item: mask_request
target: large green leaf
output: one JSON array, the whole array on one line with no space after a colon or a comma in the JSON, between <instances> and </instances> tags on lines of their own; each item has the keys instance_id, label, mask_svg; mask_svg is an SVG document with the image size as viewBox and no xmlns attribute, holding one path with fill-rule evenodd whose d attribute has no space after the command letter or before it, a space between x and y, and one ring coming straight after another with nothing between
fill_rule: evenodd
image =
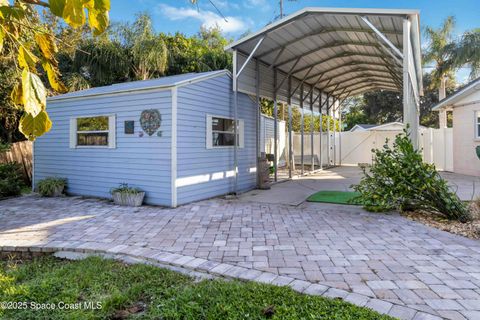
<instances>
[{"instance_id":1,"label":"large green leaf","mask_svg":"<svg viewBox=\"0 0 480 320\"><path fill-rule=\"evenodd\" d=\"M22 73L22 99L24 108L26 112L30 114L34 117L38 115L41 111L45 109L46 103L46 91L44 86L42 82L39 77L35 74L29 71L25 68Z\"/></svg>"},{"instance_id":2,"label":"large green leaf","mask_svg":"<svg viewBox=\"0 0 480 320\"><path fill-rule=\"evenodd\" d=\"M65 0L49 0L50 9L53 14L60 17L63 17L63 14L65 6Z\"/></svg>"},{"instance_id":3,"label":"large green leaf","mask_svg":"<svg viewBox=\"0 0 480 320\"><path fill-rule=\"evenodd\" d=\"M52 123L47 114L43 109L38 115L34 117L30 114L24 114L20 120L19 130L30 140L32 141L49 131L51 129Z\"/></svg>"},{"instance_id":4,"label":"large green leaf","mask_svg":"<svg viewBox=\"0 0 480 320\"><path fill-rule=\"evenodd\" d=\"M0 53L1 53L3 49L3 45L4 41L5 33L2 27L0 25Z\"/></svg>"},{"instance_id":5,"label":"large green leaf","mask_svg":"<svg viewBox=\"0 0 480 320\"><path fill-rule=\"evenodd\" d=\"M38 59L34 54L22 45L19 49L18 53L18 57L17 57L19 65L21 68L30 70L34 70Z\"/></svg>"},{"instance_id":6,"label":"large green leaf","mask_svg":"<svg viewBox=\"0 0 480 320\"><path fill-rule=\"evenodd\" d=\"M99 35L103 33L106 29L108 26L109 22L109 18L108 11L102 11L95 9L89 9L88 16L89 23L95 35Z\"/></svg>"},{"instance_id":7,"label":"large green leaf","mask_svg":"<svg viewBox=\"0 0 480 320\"><path fill-rule=\"evenodd\" d=\"M83 5L83 1L79 0L65 0L65 5L62 16L67 23L74 28L77 28L85 24L86 19L84 6Z\"/></svg>"},{"instance_id":8,"label":"large green leaf","mask_svg":"<svg viewBox=\"0 0 480 320\"><path fill-rule=\"evenodd\" d=\"M0 6L0 19L6 19L10 20L17 19L21 19L25 17L25 10L22 8L18 6Z\"/></svg>"},{"instance_id":9,"label":"large green leaf","mask_svg":"<svg viewBox=\"0 0 480 320\"><path fill-rule=\"evenodd\" d=\"M57 52L57 48L52 36L48 34L42 33L39 33L35 34L35 40L39 47L44 57L49 60L54 60L55 58L55 53Z\"/></svg>"},{"instance_id":10,"label":"large green leaf","mask_svg":"<svg viewBox=\"0 0 480 320\"><path fill-rule=\"evenodd\" d=\"M47 74L48 79L51 86L54 90L61 93L62 92L66 92L67 90L62 82L60 81L58 76L59 74L55 67L49 62L45 60L42 64L42 65Z\"/></svg>"}]
</instances>

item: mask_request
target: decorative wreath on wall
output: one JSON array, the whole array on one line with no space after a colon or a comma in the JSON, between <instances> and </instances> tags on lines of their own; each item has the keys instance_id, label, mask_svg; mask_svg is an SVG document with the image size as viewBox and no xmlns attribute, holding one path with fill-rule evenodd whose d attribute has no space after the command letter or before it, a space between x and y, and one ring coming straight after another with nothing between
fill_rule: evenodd
<instances>
[{"instance_id":1,"label":"decorative wreath on wall","mask_svg":"<svg viewBox=\"0 0 480 320\"><path fill-rule=\"evenodd\" d=\"M150 109L142 111L140 118L140 123L143 130L150 136L151 136L160 128L161 122L161 115L159 111L155 109Z\"/></svg>"}]
</instances>

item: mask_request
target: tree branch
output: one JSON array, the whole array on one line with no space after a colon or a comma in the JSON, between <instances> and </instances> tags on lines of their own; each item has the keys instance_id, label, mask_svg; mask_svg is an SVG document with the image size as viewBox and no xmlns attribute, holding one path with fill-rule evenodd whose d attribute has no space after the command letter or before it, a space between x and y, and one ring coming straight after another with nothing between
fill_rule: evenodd
<instances>
[{"instance_id":1,"label":"tree branch","mask_svg":"<svg viewBox=\"0 0 480 320\"><path fill-rule=\"evenodd\" d=\"M49 3L44 1L38 0L20 0L20 2L21 2L33 5L39 5L48 8L50 7Z\"/></svg>"}]
</instances>

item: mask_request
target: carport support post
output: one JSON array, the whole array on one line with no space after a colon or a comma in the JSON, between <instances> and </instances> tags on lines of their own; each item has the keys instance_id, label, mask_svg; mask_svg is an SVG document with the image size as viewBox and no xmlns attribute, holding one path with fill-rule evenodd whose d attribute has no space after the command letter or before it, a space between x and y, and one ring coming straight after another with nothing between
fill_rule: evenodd
<instances>
[{"instance_id":1,"label":"carport support post","mask_svg":"<svg viewBox=\"0 0 480 320\"><path fill-rule=\"evenodd\" d=\"M261 144L260 138L261 122L261 114L260 91L260 87L259 89L260 81L260 76L259 63L257 59L255 64L256 72L256 102L257 106L256 111L256 155L257 159L256 163L257 183L257 187L260 187L260 162L261 152L260 148Z\"/></svg>"},{"instance_id":2,"label":"carport support post","mask_svg":"<svg viewBox=\"0 0 480 320\"><path fill-rule=\"evenodd\" d=\"M234 92L233 104L234 118L234 184L233 193L237 195L238 175L238 138L237 134L238 130L238 117L237 113L238 105L238 78L239 76L252 58L256 51L259 47L265 38L265 34L264 36L260 38L254 48L238 71L238 64L237 49L233 50L233 58L232 62L233 66L232 83L233 81L232 88Z\"/></svg>"},{"instance_id":3,"label":"carport support post","mask_svg":"<svg viewBox=\"0 0 480 320\"><path fill-rule=\"evenodd\" d=\"M336 166L336 128L337 122L335 114L337 109L335 107L336 102L334 98L332 109L333 123L333 166Z\"/></svg>"},{"instance_id":4,"label":"carport support post","mask_svg":"<svg viewBox=\"0 0 480 320\"><path fill-rule=\"evenodd\" d=\"M323 158L322 160L323 155L322 146L323 126L322 104L322 98L323 94L320 90L319 105L319 122L320 120L319 127L319 162L320 170L324 169L323 168Z\"/></svg>"},{"instance_id":5,"label":"carport support post","mask_svg":"<svg viewBox=\"0 0 480 320\"><path fill-rule=\"evenodd\" d=\"M300 87L301 92L300 93L300 99L301 119L301 175L305 174L304 173L304 112L303 99L304 91L303 82Z\"/></svg>"},{"instance_id":6,"label":"carport support post","mask_svg":"<svg viewBox=\"0 0 480 320\"><path fill-rule=\"evenodd\" d=\"M311 110L310 121L311 141L310 145L311 149L311 169L312 173L315 169L314 156L314 123L313 104L313 92L314 88L313 87L310 93L310 112Z\"/></svg>"},{"instance_id":7,"label":"carport support post","mask_svg":"<svg viewBox=\"0 0 480 320\"><path fill-rule=\"evenodd\" d=\"M331 165L330 160L330 150L331 146L330 132L330 122L331 118L330 117L330 96L331 95L327 94L326 108L327 114L327 162L329 167Z\"/></svg>"},{"instance_id":8,"label":"carport support post","mask_svg":"<svg viewBox=\"0 0 480 320\"><path fill-rule=\"evenodd\" d=\"M414 97L413 86L411 79L411 77L417 75L411 75L410 71L412 61L410 61L411 55L411 38L410 33L411 23L409 19L404 19L403 22L403 116L404 124L408 124L411 141L415 149L418 149L418 142L419 119L417 107L417 104Z\"/></svg>"},{"instance_id":9,"label":"carport support post","mask_svg":"<svg viewBox=\"0 0 480 320\"><path fill-rule=\"evenodd\" d=\"M342 124L342 107L341 109L342 104L340 101L339 108L339 166L343 165L342 164L342 151L341 146Z\"/></svg>"},{"instance_id":10,"label":"carport support post","mask_svg":"<svg viewBox=\"0 0 480 320\"><path fill-rule=\"evenodd\" d=\"M292 176L292 167L294 164L293 154L292 137L292 115L291 94L290 96L291 88L291 78L289 75L288 82L288 129L289 149L289 157L288 155L289 161L289 177L291 180Z\"/></svg>"},{"instance_id":11,"label":"carport support post","mask_svg":"<svg viewBox=\"0 0 480 320\"><path fill-rule=\"evenodd\" d=\"M233 55L233 87L234 95L233 99L234 127L234 178L234 184L233 193L237 195L237 188L238 172L237 168L238 164L238 156L237 154L238 150L237 128L237 121L238 95L237 88L238 84L237 69L237 50L234 50Z\"/></svg>"},{"instance_id":12,"label":"carport support post","mask_svg":"<svg viewBox=\"0 0 480 320\"><path fill-rule=\"evenodd\" d=\"M277 93L277 71L278 70L274 69L274 93L273 91L274 99L274 181L276 182L278 177L277 173L278 153L278 114Z\"/></svg>"}]
</instances>

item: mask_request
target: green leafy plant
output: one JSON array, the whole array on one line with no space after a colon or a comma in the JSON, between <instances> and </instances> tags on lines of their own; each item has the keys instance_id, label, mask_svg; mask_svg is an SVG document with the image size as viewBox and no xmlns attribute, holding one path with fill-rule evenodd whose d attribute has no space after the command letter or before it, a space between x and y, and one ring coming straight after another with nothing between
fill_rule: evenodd
<instances>
[{"instance_id":1,"label":"green leafy plant","mask_svg":"<svg viewBox=\"0 0 480 320\"><path fill-rule=\"evenodd\" d=\"M3 142L0 139L0 154L6 152L8 152L10 150L11 146L11 144Z\"/></svg>"},{"instance_id":2,"label":"green leafy plant","mask_svg":"<svg viewBox=\"0 0 480 320\"><path fill-rule=\"evenodd\" d=\"M8 163L0 164L0 198L5 197L20 195L23 184L22 179L20 172L20 168L21 168L19 164L14 162Z\"/></svg>"},{"instance_id":3,"label":"green leafy plant","mask_svg":"<svg viewBox=\"0 0 480 320\"><path fill-rule=\"evenodd\" d=\"M52 177L48 177L38 182L37 186L39 194L45 197L57 196L61 194L67 185L67 180L64 178Z\"/></svg>"},{"instance_id":4,"label":"green leafy plant","mask_svg":"<svg viewBox=\"0 0 480 320\"><path fill-rule=\"evenodd\" d=\"M358 198L368 211L384 211L393 210L408 211L421 210L443 216L448 219L464 222L469 221L471 217L465 205L454 192L450 190L447 183L437 172L434 165L423 162L421 153L414 148L406 129L403 134L397 135L392 148L388 144L388 138L382 149L373 149L374 157L374 163L369 170L363 168L364 176L358 185L353 186L354 190L361 194Z\"/></svg>"},{"instance_id":5,"label":"green leafy plant","mask_svg":"<svg viewBox=\"0 0 480 320\"><path fill-rule=\"evenodd\" d=\"M16 106L23 109L24 113L20 120L19 129L29 140L33 140L49 131L52 125L46 110L46 101L47 91L40 77L39 66L41 65L44 73L52 89L57 92L64 92L66 89L60 79L57 57L58 50L57 45L58 40L47 27L36 28L32 24L36 21L38 8L43 7L46 12L50 11L54 15L62 19L67 24L73 28L79 28L88 23L94 35L99 35L105 31L109 24L110 0L91 0L87 1L73 0L52 0L48 1L30 0L14 1L0 0L0 53L4 56L10 56L15 58L15 77L17 81L11 94L13 102Z\"/></svg>"},{"instance_id":6,"label":"green leafy plant","mask_svg":"<svg viewBox=\"0 0 480 320\"><path fill-rule=\"evenodd\" d=\"M111 194L116 193L120 193L126 195L134 195L143 192L141 189L135 187L131 187L126 183L122 183L118 186L120 187L112 188L111 190Z\"/></svg>"}]
</instances>

